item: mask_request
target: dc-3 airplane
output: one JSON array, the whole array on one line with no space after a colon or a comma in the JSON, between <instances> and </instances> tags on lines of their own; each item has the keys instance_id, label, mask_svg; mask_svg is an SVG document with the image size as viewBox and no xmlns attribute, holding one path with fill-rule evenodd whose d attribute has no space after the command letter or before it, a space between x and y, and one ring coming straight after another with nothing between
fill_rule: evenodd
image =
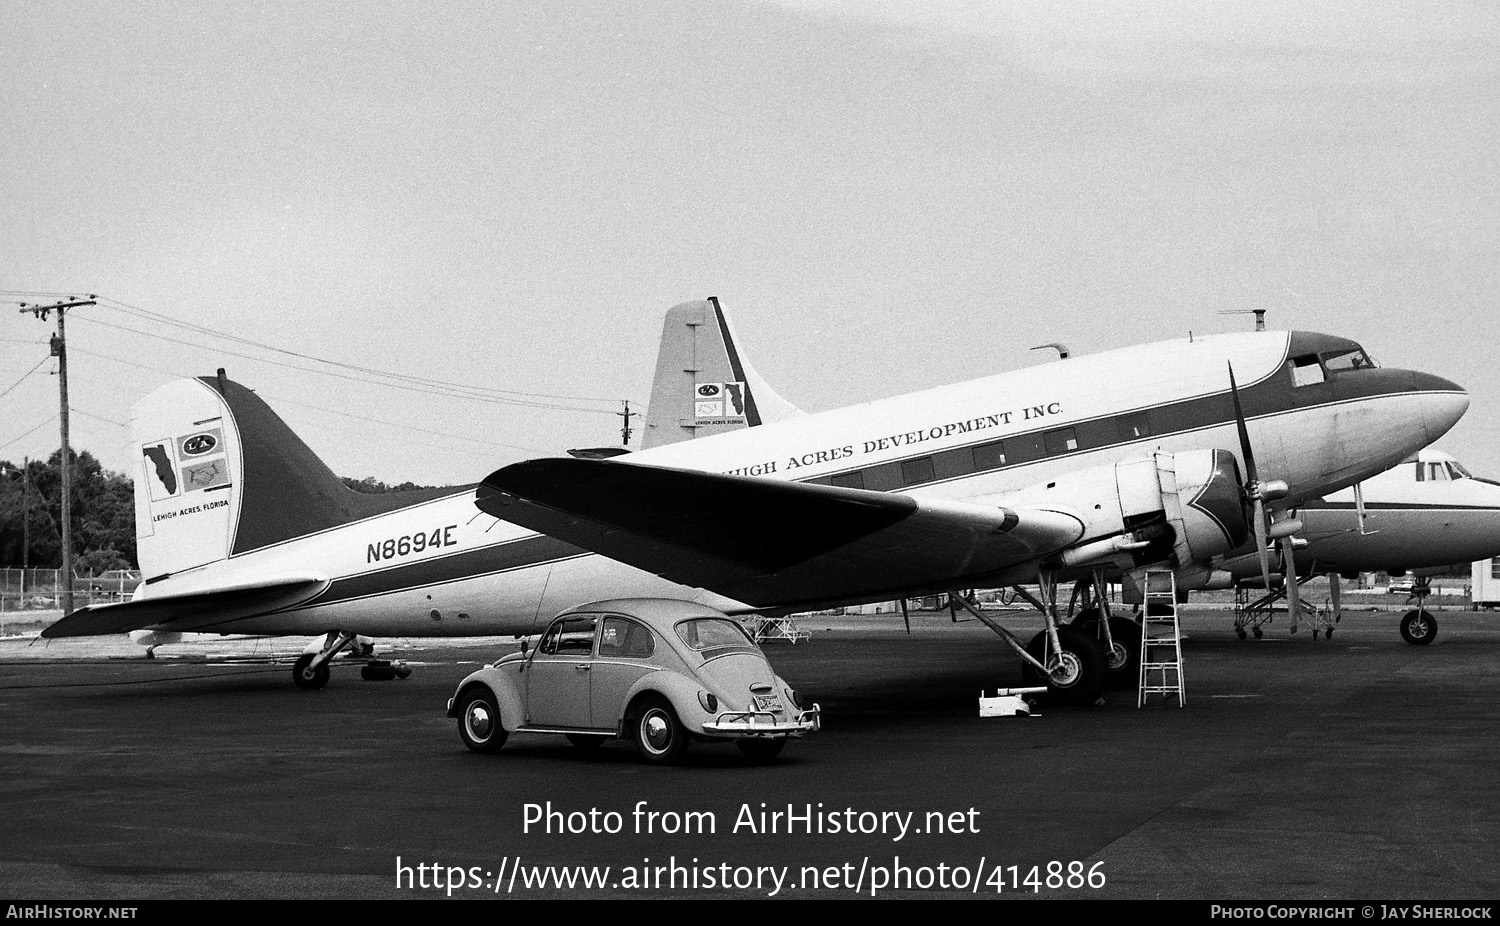
<instances>
[{"instance_id":1,"label":"dc-3 airplane","mask_svg":"<svg viewBox=\"0 0 1500 926\"><path fill-rule=\"evenodd\" d=\"M1276 563L1277 571L1298 576L1301 583L1319 574L1328 576L1333 616L1323 625L1330 636L1340 615L1340 578L1352 578L1363 572L1428 574L1500 555L1500 483L1475 477L1451 455L1428 447L1394 467L1352 488L1304 502L1292 514L1304 524L1294 549L1292 570ZM1437 635L1437 620L1420 602L1404 614L1399 627L1404 640L1414 645L1428 645ZM1235 626L1242 639L1250 631L1259 637L1285 592L1285 587L1242 609ZM1221 566L1239 583L1259 584L1258 556L1251 552L1225 558ZM1299 614L1288 610L1294 632Z\"/></svg>"},{"instance_id":2,"label":"dc-3 airplane","mask_svg":"<svg viewBox=\"0 0 1500 926\"><path fill-rule=\"evenodd\" d=\"M688 357L679 430L729 423L752 425L689 441L658 443L622 459L547 458L503 466L477 486L413 496L363 496L348 490L253 392L221 375L171 383L141 400L132 421L142 451L137 490L139 553L146 579L130 602L80 609L43 632L50 638L129 631L328 635L323 648L298 660L293 677L305 689L326 685L329 660L360 636L529 635L567 606L607 597L682 597L735 614L776 613L1039 580L1044 590L1072 574L1165 565L1186 588L1211 581L1213 559L1256 536L1261 548L1302 528L1287 510L1372 476L1442 436L1465 412L1469 399L1459 386L1430 374L1377 367L1354 340L1304 331L1186 338L1122 349L817 414L799 415L771 394L724 338L729 370ZM1110 623L1096 621L1102 641L1059 621L1049 606L1044 630L1027 645L996 627L1060 701L1092 702L1105 682ZM690 305L726 332L716 300Z\"/></svg>"}]
</instances>

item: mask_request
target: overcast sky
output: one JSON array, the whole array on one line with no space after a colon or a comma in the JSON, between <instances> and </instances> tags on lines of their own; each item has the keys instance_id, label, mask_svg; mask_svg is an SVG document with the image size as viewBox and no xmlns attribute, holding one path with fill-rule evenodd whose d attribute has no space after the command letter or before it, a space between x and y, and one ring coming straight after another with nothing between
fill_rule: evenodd
<instances>
[{"instance_id":1,"label":"overcast sky","mask_svg":"<svg viewBox=\"0 0 1500 926\"><path fill-rule=\"evenodd\" d=\"M1381 363L1440 373L1470 390L1470 413L1440 445L1481 473L1500 474L1500 7L1488 2L1257 2L1253 0L840 2L423 3L104 1L0 4L0 197L0 392L0 459L46 456L57 447L57 390L44 325L12 303L97 292L105 302L68 315L73 443L120 471L133 469L129 405L162 382L219 368L262 394L339 474L424 483L472 482L515 459L619 441L619 400L645 405L664 310L681 301L719 295L756 365L786 398L812 411L1045 362L1030 346L1060 340L1079 353L1182 335L1251 329L1252 317L1220 312L1266 307L1272 327L1326 331L1359 339ZM371 376L317 360L529 395L489 402L372 384Z\"/></svg>"}]
</instances>

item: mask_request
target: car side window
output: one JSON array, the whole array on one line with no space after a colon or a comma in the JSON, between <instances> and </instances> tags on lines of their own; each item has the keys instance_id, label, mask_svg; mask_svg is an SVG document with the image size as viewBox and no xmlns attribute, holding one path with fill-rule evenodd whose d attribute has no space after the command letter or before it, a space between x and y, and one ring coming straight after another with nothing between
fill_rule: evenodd
<instances>
[{"instance_id":1,"label":"car side window","mask_svg":"<svg viewBox=\"0 0 1500 926\"><path fill-rule=\"evenodd\" d=\"M589 655L592 651L597 618L593 616L572 617L557 621L549 628L538 650L541 654L552 655Z\"/></svg>"},{"instance_id":2,"label":"car side window","mask_svg":"<svg viewBox=\"0 0 1500 926\"><path fill-rule=\"evenodd\" d=\"M637 658L649 657L654 652L655 644L650 630L637 622L620 617L611 616L604 619L599 645L599 656L604 657Z\"/></svg>"}]
</instances>

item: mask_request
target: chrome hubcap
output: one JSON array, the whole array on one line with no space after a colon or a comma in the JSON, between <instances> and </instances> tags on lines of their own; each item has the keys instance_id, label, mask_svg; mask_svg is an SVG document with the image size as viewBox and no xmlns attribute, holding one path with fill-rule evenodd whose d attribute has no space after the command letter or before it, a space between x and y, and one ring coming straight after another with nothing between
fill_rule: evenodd
<instances>
[{"instance_id":1,"label":"chrome hubcap","mask_svg":"<svg viewBox=\"0 0 1500 926\"><path fill-rule=\"evenodd\" d=\"M1081 675L1081 665L1076 655L1071 652L1064 652L1055 657L1049 671L1049 679L1056 687L1067 687L1077 682Z\"/></svg>"},{"instance_id":2,"label":"chrome hubcap","mask_svg":"<svg viewBox=\"0 0 1500 926\"><path fill-rule=\"evenodd\" d=\"M489 737L493 728L493 717L486 705L477 702L471 705L466 715L466 726L472 738L477 741L483 741Z\"/></svg>"},{"instance_id":3,"label":"chrome hubcap","mask_svg":"<svg viewBox=\"0 0 1500 926\"><path fill-rule=\"evenodd\" d=\"M654 752L662 752L669 746L671 739L671 728L665 716L658 710L652 710L643 719L641 729L646 746Z\"/></svg>"}]
</instances>

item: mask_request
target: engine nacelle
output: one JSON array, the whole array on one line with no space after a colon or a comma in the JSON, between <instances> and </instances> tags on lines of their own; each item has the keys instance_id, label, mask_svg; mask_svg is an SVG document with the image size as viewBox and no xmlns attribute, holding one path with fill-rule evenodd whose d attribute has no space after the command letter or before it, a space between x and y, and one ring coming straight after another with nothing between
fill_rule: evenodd
<instances>
[{"instance_id":1,"label":"engine nacelle","mask_svg":"<svg viewBox=\"0 0 1500 926\"><path fill-rule=\"evenodd\" d=\"M1050 482L1005 495L1001 504L1049 508L1069 513L1086 523L1084 536L1058 559L1058 566L1112 565L1124 570L1169 561L1175 566L1206 566L1212 558L1243 544L1251 534L1237 464L1232 454L1222 450L1199 450L1174 453L1156 452L1148 456L1064 474Z\"/></svg>"}]
</instances>

